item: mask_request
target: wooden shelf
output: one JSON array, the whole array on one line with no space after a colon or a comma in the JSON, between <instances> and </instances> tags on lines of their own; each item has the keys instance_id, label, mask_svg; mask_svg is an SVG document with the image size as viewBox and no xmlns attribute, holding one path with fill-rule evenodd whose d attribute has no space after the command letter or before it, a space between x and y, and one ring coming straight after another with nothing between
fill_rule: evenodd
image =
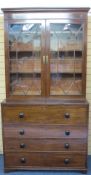
<instances>
[{"instance_id":1,"label":"wooden shelf","mask_svg":"<svg viewBox=\"0 0 91 175\"><path fill-rule=\"evenodd\" d=\"M64 46L59 47L59 49L57 50L62 51L82 51L82 43L71 43L73 44L67 43L69 44L65 44Z\"/></svg>"},{"instance_id":2,"label":"wooden shelf","mask_svg":"<svg viewBox=\"0 0 91 175\"><path fill-rule=\"evenodd\" d=\"M19 60L18 58L17 60L13 59L11 60L10 71L12 73L18 73L16 72L23 73L32 73L36 72L37 73L41 73L41 59L34 59L36 58L32 59L23 59L25 58Z\"/></svg>"},{"instance_id":3,"label":"wooden shelf","mask_svg":"<svg viewBox=\"0 0 91 175\"><path fill-rule=\"evenodd\" d=\"M51 73L57 73L55 72L62 73L82 73L82 58L80 59L73 59L75 58L71 59L73 58L69 59L71 58L66 59L62 59L58 58L60 59L51 59L50 64L51 68L50 69Z\"/></svg>"},{"instance_id":4,"label":"wooden shelf","mask_svg":"<svg viewBox=\"0 0 91 175\"><path fill-rule=\"evenodd\" d=\"M36 47L35 45L35 47L31 44L33 43L18 43L14 42L16 43L12 43L12 45L10 45L10 51L22 51L20 52L24 51L22 52L27 51L32 51L37 50L35 51L40 51L41 48L40 47Z\"/></svg>"}]
</instances>

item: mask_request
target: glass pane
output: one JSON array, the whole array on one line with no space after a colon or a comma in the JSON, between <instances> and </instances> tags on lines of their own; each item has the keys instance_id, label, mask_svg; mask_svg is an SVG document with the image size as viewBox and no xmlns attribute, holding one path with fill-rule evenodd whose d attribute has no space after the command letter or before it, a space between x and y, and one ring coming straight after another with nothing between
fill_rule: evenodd
<instances>
[{"instance_id":1,"label":"glass pane","mask_svg":"<svg viewBox=\"0 0 91 175\"><path fill-rule=\"evenodd\" d=\"M51 23L50 26L50 51L51 55L50 62L50 95L81 95L82 93L82 60L83 38L83 25L81 24L73 24L55 23Z\"/></svg>"},{"instance_id":2,"label":"glass pane","mask_svg":"<svg viewBox=\"0 0 91 175\"><path fill-rule=\"evenodd\" d=\"M9 54L10 60L10 90L12 95L41 95L41 54L41 24L37 23L33 24L10 24L9 27L9 46L10 50Z\"/></svg>"}]
</instances>

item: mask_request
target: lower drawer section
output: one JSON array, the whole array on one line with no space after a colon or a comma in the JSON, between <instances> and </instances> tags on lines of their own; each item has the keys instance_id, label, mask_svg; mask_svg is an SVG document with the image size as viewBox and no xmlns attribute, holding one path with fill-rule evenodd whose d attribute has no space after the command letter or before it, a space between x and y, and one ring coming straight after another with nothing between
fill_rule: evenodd
<instances>
[{"instance_id":1,"label":"lower drawer section","mask_svg":"<svg viewBox=\"0 0 91 175\"><path fill-rule=\"evenodd\" d=\"M87 145L87 140L85 139L19 139L13 138L15 139L11 138L5 138L4 141L4 145L5 151L10 151L14 152L16 150L18 152L22 152L26 151L24 152L40 151L57 151L55 150L60 151L86 151Z\"/></svg>"},{"instance_id":2,"label":"lower drawer section","mask_svg":"<svg viewBox=\"0 0 91 175\"><path fill-rule=\"evenodd\" d=\"M13 153L6 153L5 156L5 168L8 169L27 169L25 168L34 169L42 169L40 168L48 169L46 168L53 169L74 169L85 168L86 163L86 158L85 154L81 153L77 153L71 154L72 153L67 154L65 152L64 154L60 152L33 152L31 153L17 153L19 154Z\"/></svg>"},{"instance_id":3,"label":"lower drawer section","mask_svg":"<svg viewBox=\"0 0 91 175\"><path fill-rule=\"evenodd\" d=\"M87 127L85 126L79 126L63 125L32 125L28 124L22 125L15 124L9 123L11 124L5 124L4 127L4 137L7 138L19 138L17 139L24 138L41 138L39 139L46 138L59 138L57 139L62 138L86 138L87 136Z\"/></svg>"}]
</instances>

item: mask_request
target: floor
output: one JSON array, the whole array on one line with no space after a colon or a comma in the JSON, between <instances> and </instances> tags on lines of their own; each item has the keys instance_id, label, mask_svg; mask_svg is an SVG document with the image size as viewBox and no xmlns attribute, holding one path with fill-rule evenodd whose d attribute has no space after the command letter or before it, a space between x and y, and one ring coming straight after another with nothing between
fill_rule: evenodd
<instances>
[{"instance_id":1,"label":"floor","mask_svg":"<svg viewBox=\"0 0 91 175\"><path fill-rule=\"evenodd\" d=\"M3 168L4 170L3 165L3 157L4 156L0 155L0 175L80 175L83 173L79 172L69 172L65 171L67 172L55 171L22 171L16 172L18 171L14 172L4 173L4 172ZM91 156L88 156L88 170L87 175L91 175Z\"/></svg>"}]
</instances>

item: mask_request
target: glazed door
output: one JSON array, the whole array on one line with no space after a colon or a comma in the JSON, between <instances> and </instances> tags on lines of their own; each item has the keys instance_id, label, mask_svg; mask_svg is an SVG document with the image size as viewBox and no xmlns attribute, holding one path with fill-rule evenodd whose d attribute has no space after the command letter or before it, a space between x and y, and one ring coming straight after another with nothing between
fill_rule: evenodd
<instances>
[{"instance_id":1,"label":"glazed door","mask_svg":"<svg viewBox=\"0 0 91 175\"><path fill-rule=\"evenodd\" d=\"M63 96L66 95L66 96L71 95L82 95L84 90L83 87L83 78L84 76L85 78L85 73L83 69L84 65L84 60L83 56L84 48L84 37L83 33L84 31L84 27L83 23L79 21L79 19L75 21L77 22L70 20L49 20L47 21L48 37L48 42L46 43L49 43L47 50L48 48L48 54L49 62L50 62L47 68L49 71L50 72L47 81L51 83L48 83L48 93L49 97L50 95L54 96L59 95Z\"/></svg>"},{"instance_id":2,"label":"glazed door","mask_svg":"<svg viewBox=\"0 0 91 175\"><path fill-rule=\"evenodd\" d=\"M23 20L9 21L7 29L9 33L9 37L7 38L6 47L6 57L9 57L7 65L8 65L6 71L7 77L7 93L12 96L41 96L54 96L83 95L85 92L84 86L85 82L85 71L84 73L85 67L85 60L83 56L85 51L84 50L84 26L83 22L78 19L73 21L71 20L29 20L25 21ZM9 49L8 47L9 44Z\"/></svg>"},{"instance_id":3,"label":"glazed door","mask_svg":"<svg viewBox=\"0 0 91 175\"><path fill-rule=\"evenodd\" d=\"M18 20L15 22L10 21L8 25L9 37L8 39L9 43L9 65L8 69L9 73L9 77L8 78L10 83L9 84L8 92L9 94L14 96L14 95L18 96L22 95L23 96L44 96L45 94L45 77L44 79L45 71L45 67L43 63L43 61L45 53L45 31L44 33L45 27L45 21L43 20L28 20L24 22Z\"/></svg>"}]
</instances>

